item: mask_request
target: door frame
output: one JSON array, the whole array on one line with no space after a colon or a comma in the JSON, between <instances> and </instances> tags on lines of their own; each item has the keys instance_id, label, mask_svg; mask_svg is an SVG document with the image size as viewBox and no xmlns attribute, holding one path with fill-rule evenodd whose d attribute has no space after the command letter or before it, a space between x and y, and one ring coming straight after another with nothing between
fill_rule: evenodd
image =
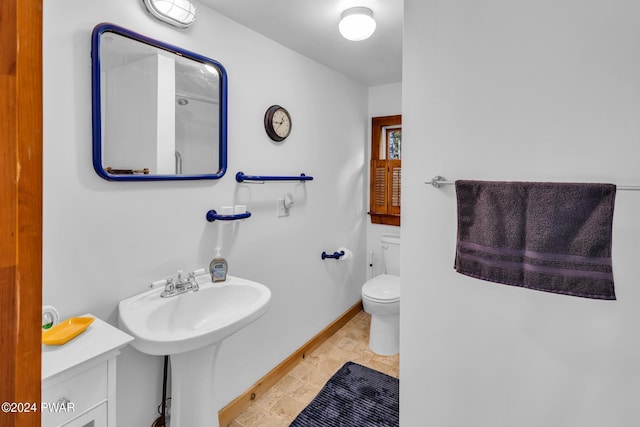
<instances>
[{"instance_id":1,"label":"door frame","mask_svg":"<svg viewBox=\"0 0 640 427\"><path fill-rule=\"evenodd\" d=\"M0 411L0 425L10 427L40 426L41 371L42 246L42 158L43 154L42 85L42 24L43 0L1 0L0 5L0 239L0 349L2 356L0 366L0 401L13 403L15 412Z\"/></svg>"}]
</instances>

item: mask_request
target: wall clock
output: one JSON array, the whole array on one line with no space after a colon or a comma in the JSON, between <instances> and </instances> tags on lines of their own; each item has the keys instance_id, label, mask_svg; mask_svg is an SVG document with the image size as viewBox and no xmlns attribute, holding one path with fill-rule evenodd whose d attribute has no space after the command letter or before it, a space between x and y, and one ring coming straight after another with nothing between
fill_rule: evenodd
<instances>
[{"instance_id":1,"label":"wall clock","mask_svg":"<svg viewBox=\"0 0 640 427\"><path fill-rule=\"evenodd\" d=\"M291 131L291 117L289 113L285 108L278 105L273 105L267 109L264 118L264 124L267 135L274 141L280 142L287 138Z\"/></svg>"}]
</instances>

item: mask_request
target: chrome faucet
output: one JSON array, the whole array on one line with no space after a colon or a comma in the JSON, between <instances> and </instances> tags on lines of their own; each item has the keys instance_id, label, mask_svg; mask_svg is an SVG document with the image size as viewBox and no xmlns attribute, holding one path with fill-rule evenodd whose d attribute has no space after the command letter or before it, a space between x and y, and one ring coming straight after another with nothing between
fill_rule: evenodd
<instances>
[{"instance_id":1,"label":"chrome faucet","mask_svg":"<svg viewBox=\"0 0 640 427\"><path fill-rule=\"evenodd\" d=\"M187 280L184 280L182 276L183 270L178 270L177 279L174 283L174 278L170 277L166 278L165 288L161 295L162 298L172 297L190 291L196 292L199 290L199 286L195 278L196 274L193 272L188 273Z\"/></svg>"}]
</instances>

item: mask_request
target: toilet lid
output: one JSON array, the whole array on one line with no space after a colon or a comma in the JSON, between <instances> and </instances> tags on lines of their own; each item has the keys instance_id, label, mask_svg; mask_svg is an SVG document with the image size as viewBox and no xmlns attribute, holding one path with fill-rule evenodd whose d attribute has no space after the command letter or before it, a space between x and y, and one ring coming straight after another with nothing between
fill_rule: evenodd
<instances>
[{"instance_id":1,"label":"toilet lid","mask_svg":"<svg viewBox=\"0 0 640 427\"><path fill-rule=\"evenodd\" d=\"M398 301L400 298L400 277L386 274L382 274L367 281L362 288L362 296L378 302L384 302L389 303Z\"/></svg>"}]
</instances>

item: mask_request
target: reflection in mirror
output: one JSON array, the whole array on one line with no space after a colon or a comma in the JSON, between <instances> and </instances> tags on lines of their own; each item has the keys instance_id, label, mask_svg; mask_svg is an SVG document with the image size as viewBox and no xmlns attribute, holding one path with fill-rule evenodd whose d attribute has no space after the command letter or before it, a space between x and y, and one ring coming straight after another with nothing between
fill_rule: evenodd
<instances>
[{"instance_id":1,"label":"reflection in mirror","mask_svg":"<svg viewBox=\"0 0 640 427\"><path fill-rule=\"evenodd\" d=\"M226 173L226 73L221 64L208 58L143 36L112 24L100 24L94 28L92 39L93 141L93 167L102 178L114 180L218 179Z\"/></svg>"}]
</instances>

